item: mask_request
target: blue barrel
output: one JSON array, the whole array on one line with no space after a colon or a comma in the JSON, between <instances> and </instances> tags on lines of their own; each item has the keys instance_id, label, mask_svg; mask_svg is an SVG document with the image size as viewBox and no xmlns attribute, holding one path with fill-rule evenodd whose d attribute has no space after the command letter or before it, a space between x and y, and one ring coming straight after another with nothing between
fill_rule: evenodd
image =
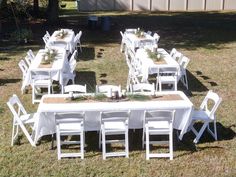
<instances>
[{"instance_id":1,"label":"blue barrel","mask_svg":"<svg viewBox=\"0 0 236 177\"><path fill-rule=\"evenodd\" d=\"M110 25L111 27L110 22L111 21L109 16L103 16L102 18L101 16L101 21L102 31L109 31L110 29Z\"/></svg>"},{"instance_id":2,"label":"blue barrel","mask_svg":"<svg viewBox=\"0 0 236 177\"><path fill-rule=\"evenodd\" d=\"M98 17L96 16L89 16L88 19L88 28L93 30L96 29L97 25Z\"/></svg>"}]
</instances>

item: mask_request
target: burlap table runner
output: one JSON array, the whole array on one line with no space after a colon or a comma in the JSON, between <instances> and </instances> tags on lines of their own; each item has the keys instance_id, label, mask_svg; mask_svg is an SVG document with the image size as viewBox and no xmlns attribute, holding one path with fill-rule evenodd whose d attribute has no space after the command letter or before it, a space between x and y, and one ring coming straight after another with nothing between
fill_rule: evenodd
<instances>
[{"instance_id":1,"label":"burlap table runner","mask_svg":"<svg viewBox=\"0 0 236 177\"><path fill-rule=\"evenodd\" d=\"M165 60L160 60L158 61L154 61L154 64L167 64Z\"/></svg>"},{"instance_id":2,"label":"burlap table runner","mask_svg":"<svg viewBox=\"0 0 236 177\"><path fill-rule=\"evenodd\" d=\"M174 101L179 100L183 100L183 99L180 95L176 94L170 94L168 95L164 95L156 96L153 98L152 99L152 100L163 101L172 101L173 100Z\"/></svg>"},{"instance_id":3,"label":"burlap table runner","mask_svg":"<svg viewBox=\"0 0 236 177\"><path fill-rule=\"evenodd\" d=\"M52 68L52 63L47 64L39 63L41 64L37 67L40 68Z\"/></svg>"},{"instance_id":4,"label":"burlap table runner","mask_svg":"<svg viewBox=\"0 0 236 177\"><path fill-rule=\"evenodd\" d=\"M91 100L93 99L85 100L70 100L70 98L58 97L48 97L43 99L43 103L52 104L58 104L67 103L84 102L100 102L97 100ZM176 94L172 94L168 95L164 95L156 96L149 99L151 100L144 100L147 101L172 101L183 100L183 99L180 95ZM121 101L133 101L128 99L124 99L122 100L114 100L114 102Z\"/></svg>"}]
</instances>

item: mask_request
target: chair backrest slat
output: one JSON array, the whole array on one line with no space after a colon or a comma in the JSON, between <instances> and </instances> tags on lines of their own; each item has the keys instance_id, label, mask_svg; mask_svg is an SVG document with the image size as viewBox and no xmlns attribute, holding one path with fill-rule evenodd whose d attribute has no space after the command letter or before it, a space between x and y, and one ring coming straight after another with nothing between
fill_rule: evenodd
<instances>
[{"instance_id":1,"label":"chair backrest slat","mask_svg":"<svg viewBox=\"0 0 236 177\"><path fill-rule=\"evenodd\" d=\"M211 89L207 94L200 106L200 109L205 110L208 115L211 119L214 119L214 115L216 111L222 100L221 96L220 98L219 95L215 93L214 93ZM208 104L211 99L214 103L211 107L210 105L211 109L209 109L209 105Z\"/></svg>"},{"instance_id":2,"label":"chair backrest slat","mask_svg":"<svg viewBox=\"0 0 236 177\"><path fill-rule=\"evenodd\" d=\"M173 122L175 111L169 110L154 110L150 111L145 111L145 123L149 121L164 121Z\"/></svg>"},{"instance_id":3,"label":"chair backrest slat","mask_svg":"<svg viewBox=\"0 0 236 177\"><path fill-rule=\"evenodd\" d=\"M86 85L68 85L64 87L64 92L66 93L73 92L86 93L87 91Z\"/></svg>"}]
</instances>

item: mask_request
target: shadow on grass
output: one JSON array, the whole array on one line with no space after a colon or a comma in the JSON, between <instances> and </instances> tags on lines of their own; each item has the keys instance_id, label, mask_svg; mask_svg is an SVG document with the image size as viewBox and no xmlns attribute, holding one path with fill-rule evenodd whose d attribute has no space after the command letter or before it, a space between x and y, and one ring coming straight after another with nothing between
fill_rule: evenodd
<instances>
[{"instance_id":1,"label":"shadow on grass","mask_svg":"<svg viewBox=\"0 0 236 177\"><path fill-rule=\"evenodd\" d=\"M184 139L181 141L178 140L178 135L177 130L174 130L173 135L174 133L174 151L183 151L184 153L174 157L179 157L184 156L208 149L222 149L222 147L218 146L216 146L198 147L193 141L194 138L193 133L188 133L184 135ZM129 129L129 152L131 153L142 151L146 149L144 148L143 150L142 145L142 138L143 130L141 129L134 129L136 130ZM85 133L85 144L86 144L85 148L86 152L101 152L101 149L99 149L99 131L89 131ZM218 135L218 141L229 140L235 138L235 132L230 128L234 125L228 127L224 127L221 123L217 123ZM198 144L203 143L207 143L216 141L211 137L211 135L205 131L202 136ZM51 135L48 135L41 138L37 145L43 144L48 142L51 143L52 137ZM124 150L123 146L118 145L113 146L109 145L107 147L107 151L115 151ZM157 146L153 147L151 146L152 149L157 149L162 148L167 146ZM119 138L123 138L125 137L115 135L117 136L111 136L116 139ZM15 144L21 145L20 144L20 140L23 137L19 137L21 138L17 140ZM74 136L70 139L72 140L76 140L79 138L75 136ZM202 124L201 125L200 123L195 126L198 130ZM52 150L55 150L56 146L55 145L55 141ZM163 140L167 137L163 136L160 138ZM96 156L99 154L95 153L96 154L91 156ZM54 142L56 136L54 134ZM67 148L69 147L64 147Z\"/></svg>"},{"instance_id":2,"label":"shadow on grass","mask_svg":"<svg viewBox=\"0 0 236 177\"><path fill-rule=\"evenodd\" d=\"M84 52L78 54L78 58L76 59L83 61L87 61L96 59L95 58L95 51L94 47L82 47L82 51Z\"/></svg>"},{"instance_id":3,"label":"shadow on grass","mask_svg":"<svg viewBox=\"0 0 236 177\"><path fill-rule=\"evenodd\" d=\"M76 84L85 85L86 83L87 88L87 92L95 92L95 88L97 84L96 81L96 73L92 71L80 71L78 72L77 70L76 75L75 85Z\"/></svg>"},{"instance_id":4,"label":"shadow on grass","mask_svg":"<svg viewBox=\"0 0 236 177\"><path fill-rule=\"evenodd\" d=\"M16 83L21 81L21 79L0 79L0 86L3 86L10 83Z\"/></svg>"},{"instance_id":5,"label":"shadow on grass","mask_svg":"<svg viewBox=\"0 0 236 177\"><path fill-rule=\"evenodd\" d=\"M92 13L75 13L74 10L65 10L64 12L68 15L60 18L63 21L70 23L69 21L74 21L71 25L75 27L78 26L83 30L87 32L86 37L86 41L90 41L96 43L105 43L109 41L118 42L120 41L119 31L123 31L127 28L135 28L139 27L145 30L149 30L153 32L157 32L161 37L161 47L170 49L174 47L179 48L184 48L193 50L199 47L203 47L210 50L213 49L221 48L220 44L236 41L236 36L235 32L236 28L236 13L228 12L229 13L207 12L180 12L176 13L154 12L138 12L140 13L132 12L92 12L99 17L107 15L111 16L111 30L105 33L101 31L100 27L92 31L87 31L87 21L87 17ZM75 19L78 23L74 23ZM100 18L99 18L98 23L100 22Z\"/></svg>"},{"instance_id":6,"label":"shadow on grass","mask_svg":"<svg viewBox=\"0 0 236 177\"><path fill-rule=\"evenodd\" d=\"M217 125L217 129L218 141L229 140L230 140L236 137L236 133L231 129L231 126L227 127L223 126L221 123L217 122L216 127ZM204 134L203 132L201 139L200 137L199 143L202 143L211 142L215 141L213 137L211 135L207 130L206 128L204 132ZM194 124L194 128L195 127L197 131L199 131L203 124L204 123L198 122ZM210 123L210 127L212 131L213 129L213 123ZM190 133L193 135L195 134ZM231 125L234 126L236 125ZM195 136L194 137L195 139Z\"/></svg>"}]
</instances>

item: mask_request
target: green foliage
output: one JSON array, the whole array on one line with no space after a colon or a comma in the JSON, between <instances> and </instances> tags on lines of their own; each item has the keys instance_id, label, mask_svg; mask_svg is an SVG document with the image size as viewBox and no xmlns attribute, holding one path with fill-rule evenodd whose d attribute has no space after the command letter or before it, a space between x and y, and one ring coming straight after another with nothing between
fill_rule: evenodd
<instances>
[{"instance_id":1,"label":"green foliage","mask_svg":"<svg viewBox=\"0 0 236 177\"><path fill-rule=\"evenodd\" d=\"M132 95L127 95L127 97L129 100L138 101L144 101L151 100L151 97L146 95L136 94Z\"/></svg>"},{"instance_id":2,"label":"green foliage","mask_svg":"<svg viewBox=\"0 0 236 177\"><path fill-rule=\"evenodd\" d=\"M150 49L146 49L146 50L148 57L155 61L160 61L162 58L161 54L156 53L151 51Z\"/></svg>"},{"instance_id":3,"label":"green foliage","mask_svg":"<svg viewBox=\"0 0 236 177\"><path fill-rule=\"evenodd\" d=\"M0 114L4 112L4 110L1 106L0 109Z\"/></svg>"},{"instance_id":4,"label":"green foliage","mask_svg":"<svg viewBox=\"0 0 236 177\"><path fill-rule=\"evenodd\" d=\"M14 31L15 32L11 33L11 40L19 42L21 42L25 40L29 40L32 39L33 34L31 30L29 29L22 28L22 29Z\"/></svg>"}]
</instances>

